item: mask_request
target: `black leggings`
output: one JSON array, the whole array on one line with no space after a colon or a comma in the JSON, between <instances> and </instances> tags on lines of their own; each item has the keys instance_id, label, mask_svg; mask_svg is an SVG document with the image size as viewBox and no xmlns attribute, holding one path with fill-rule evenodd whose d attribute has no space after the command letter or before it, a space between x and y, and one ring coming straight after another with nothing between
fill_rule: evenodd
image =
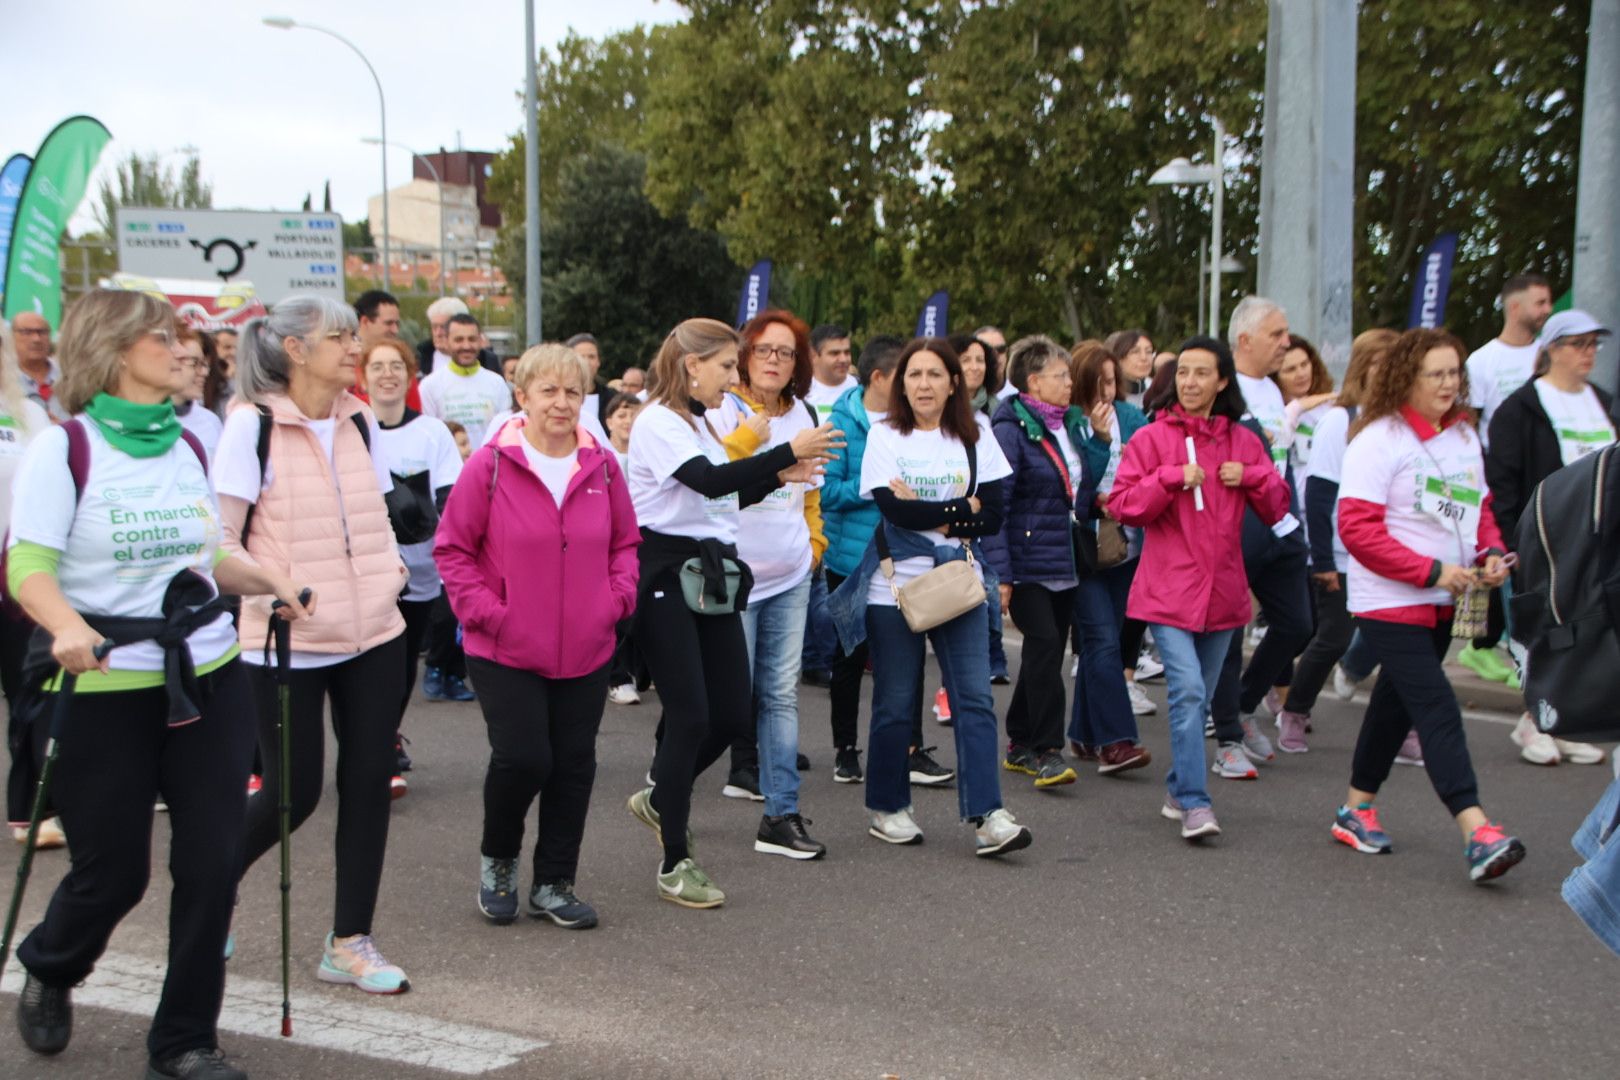
<instances>
[{"instance_id":1,"label":"black leggings","mask_svg":"<svg viewBox=\"0 0 1620 1080\"><path fill-rule=\"evenodd\" d=\"M689 854L685 838L694 781L725 752L739 732L753 726L752 693L745 637L739 615L697 615L686 606L676 571L671 569L642 584L633 631L640 645L663 706L663 735L655 753L653 805L661 817L665 872Z\"/></svg>"},{"instance_id":2,"label":"black leggings","mask_svg":"<svg viewBox=\"0 0 1620 1080\"><path fill-rule=\"evenodd\" d=\"M329 699L339 749L336 780L339 802L335 843L336 895L332 932L337 938L370 933L386 850L391 804L390 779L396 768L397 698L387 688L403 685L404 634L336 665L291 671L291 827L296 830L317 807L324 781L324 706ZM264 768L262 795L250 801L247 818L243 873L279 841L277 794L280 789L279 698L273 670L250 665L258 718L260 754Z\"/></svg>"},{"instance_id":3,"label":"black leggings","mask_svg":"<svg viewBox=\"0 0 1620 1080\"><path fill-rule=\"evenodd\" d=\"M1335 665L1348 649L1356 624L1347 609L1347 576L1341 573L1337 575L1337 589L1329 593L1319 581L1311 580L1315 599L1316 631L1305 651L1298 659L1285 702L1285 708L1292 712L1309 716L1320 693Z\"/></svg>"},{"instance_id":4,"label":"black leggings","mask_svg":"<svg viewBox=\"0 0 1620 1080\"><path fill-rule=\"evenodd\" d=\"M426 666L440 669L444 675L465 678L467 673L464 652L461 644L457 639L459 624L449 603L447 593L441 592L438 598L432 601L432 614L426 640Z\"/></svg>"},{"instance_id":5,"label":"black leggings","mask_svg":"<svg viewBox=\"0 0 1620 1080\"><path fill-rule=\"evenodd\" d=\"M167 695L163 688L75 695L62 737L52 791L70 842L71 867L52 895L43 920L18 947L18 959L34 977L49 986L70 986L88 977L118 923L143 898L149 879L154 803L160 796L169 808L170 843L169 964L163 992L147 1039L149 1054L158 1058L217 1045L215 1028L226 982L223 955L241 863L242 826L254 736L251 686L242 665L234 660L199 679L199 720L176 728L167 726Z\"/></svg>"},{"instance_id":6,"label":"black leggings","mask_svg":"<svg viewBox=\"0 0 1620 1080\"><path fill-rule=\"evenodd\" d=\"M401 724L416 683L420 657L437 603L437 599L415 601L399 600L398 606L405 621L404 648L405 652L404 669L404 693L400 706L400 716Z\"/></svg>"},{"instance_id":7,"label":"black leggings","mask_svg":"<svg viewBox=\"0 0 1620 1080\"><path fill-rule=\"evenodd\" d=\"M491 753L484 784L484 813L481 855L509 860L521 854L525 817L538 794L540 803L533 867L535 884L574 880L596 769L596 741L608 691L609 669L607 665L583 677L555 680L469 655L468 666L479 687L479 703L486 721Z\"/></svg>"},{"instance_id":8,"label":"black leggings","mask_svg":"<svg viewBox=\"0 0 1620 1080\"><path fill-rule=\"evenodd\" d=\"M1007 739L1011 745L1041 751L1055 751L1063 748L1066 701L1062 663L1074 616L1075 588L1055 590L1031 583L1013 584L1008 614L1023 635L1023 647L1018 677L1006 716Z\"/></svg>"},{"instance_id":9,"label":"black leggings","mask_svg":"<svg viewBox=\"0 0 1620 1080\"><path fill-rule=\"evenodd\" d=\"M1134 670L1144 642L1147 625L1140 620L1126 618L1122 625L1120 636L1120 653L1125 666Z\"/></svg>"}]
</instances>

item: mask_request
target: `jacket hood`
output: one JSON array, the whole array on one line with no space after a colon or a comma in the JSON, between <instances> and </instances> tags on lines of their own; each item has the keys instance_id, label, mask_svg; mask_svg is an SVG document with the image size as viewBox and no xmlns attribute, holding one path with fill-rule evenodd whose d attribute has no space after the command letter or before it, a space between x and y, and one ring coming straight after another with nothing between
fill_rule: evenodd
<instances>
[{"instance_id":1,"label":"jacket hood","mask_svg":"<svg viewBox=\"0 0 1620 1080\"><path fill-rule=\"evenodd\" d=\"M1233 422L1229 418L1222 416L1197 417L1189 415L1179 404L1174 404L1159 415L1161 421L1184 430L1187 434L1195 437L1204 436L1215 439L1224 438Z\"/></svg>"},{"instance_id":2,"label":"jacket hood","mask_svg":"<svg viewBox=\"0 0 1620 1080\"><path fill-rule=\"evenodd\" d=\"M527 426L528 418L525 413L518 413L507 420L492 441L493 445L502 450L510 449L513 454L522 457L523 429ZM579 451L599 451L603 449L594 436L583 424L576 426L575 433Z\"/></svg>"}]
</instances>

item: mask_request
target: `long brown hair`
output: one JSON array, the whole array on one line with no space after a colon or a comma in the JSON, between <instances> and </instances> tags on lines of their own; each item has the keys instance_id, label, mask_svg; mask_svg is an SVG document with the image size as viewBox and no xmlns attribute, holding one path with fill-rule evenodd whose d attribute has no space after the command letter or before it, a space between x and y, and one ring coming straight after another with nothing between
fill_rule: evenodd
<instances>
[{"instance_id":1,"label":"long brown hair","mask_svg":"<svg viewBox=\"0 0 1620 1080\"><path fill-rule=\"evenodd\" d=\"M1072 383L1071 404L1089 412L1097 403L1104 365L1111 365L1114 369L1116 384L1115 400L1122 400L1123 387L1118 357L1101 342L1089 338L1078 343L1071 349L1071 367Z\"/></svg>"},{"instance_id":2,"label":"long brown hair","mask_svg":"<svg viewBox=\"0 0 1620 1080\"><path fill-rule=\"evenodd\" d=\"M1456 418L1472 419L1472 411L1468 406L1469 386L1466 366L1463 361L1467 351L1461 341L1445 329L1414 328L1403 332L1385 356L1383 362L1367 382L1361 403L1361 411L1348 434L1352 440L1372 422L1387 416L1397 415L1409 402L1412 389L1418 379L1424 357L1433 349L1449 348L1456 352L1461 370L1461 380L1456 401L1439 423L1442 428Z\"/></svg>"},{"instance_id":3,"label":"long brown hair","mask_svg":"<svg viewBox=\"0 0 1620 1080\"><path fill-rule=\"evenodd\" d=\"M1347 408L1360 406L1366 390L1367 382L1377 363L1381 361L1399 339L1399 332L1386 328L1377 328L1364 331L1354 338L1345 376L1337 396L1336 404Z\"/></svg>"},{"instance_id":4,"label":"long brown hair","mask_svg":"<svg viewBox=\"0 0 1620 1080\"><path fill-rule=\"evenodd\" d=\"M661 404L675 412L696 430L696 425L691 411L688 378L683 361L686 355L695 355L705 360L717 354L727 346L736 347L740 340L737 332L723 322L706 318L692 318L679 323L666 337L648 369L648 402Z\"/></svg>"},{"instance_id":5,"label":"long brown hair","mask_svg":"<svg viewBox=\"0 0 1620 1080\"><path fill-rule=\"evenodd\" d=\"M941 430L955 437L967 447L975 446L979 431L965 387L959 358L947 339L940 337L920 337L912 340L902 352L894 373L889 412L885 422L903 435L909 435L916 427L916 417L904 392L904 379L911 357L926 350L940 357L951 379L951 390L940 422Z\"/></svg>"},{"instance_id":6,"label":"long brown hair","mask_svg":"<svg viewBox=\"0 0 1620 1080\"><path fill-rule=\"evenodd\" d=\"M1334 388L1332 376L1316 347L1304 338L1291 335L1291 341L1288 352L1297 349L1305 353L1312 372L1311 383L1302 397L1332 392ZM1280 369L1269 377L1281 389Z\"/></svg>"}]
</instances>

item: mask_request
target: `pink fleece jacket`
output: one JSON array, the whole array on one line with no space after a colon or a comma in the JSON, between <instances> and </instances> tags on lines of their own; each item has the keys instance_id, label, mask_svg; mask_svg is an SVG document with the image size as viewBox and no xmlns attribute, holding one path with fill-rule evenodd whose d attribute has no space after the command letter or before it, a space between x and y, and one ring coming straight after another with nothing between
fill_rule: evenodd
<instances>
[{"instance_id":1,"label":"pink fleece jacket","mask_svg":"<svg viewBox=\"0 0 1620 1080\"><path fill-rule=\"evenodd\" d=\"M1231 629L1246 624L1250 614L1246 573L1241 550L1243 514L1250 505L1267 525L1275 524L1289 511L1288 485L1277 472L1260 437L1224 417L1191 418L1177 404L1135 434L1127 444L1107 508L1121 523L1145 529L1144 549L1127 604L1129 617L1197 632ZM1202 487L1205 510L1197 511L1193 491L1183 489L1187 437L1193 437L1197 461L1207 474ZM1243 464L1242 482L1236 487L1227 487L1217 478L1220 465L1231 460Z\"/></svg>"},{"instance_id":2,"label":"pink fleece jacket","mask_svg":"<svg viewBox=\"0 0 1620 1080\"><path fill-rule=\"evenodd\" d=\"M522 417L507 423L493 442L474 452L451 492L436 534L434 555L453 610L464 626L464 650L474 656L555 679L583 677L606 664L615 650L615 623L633 613L637 585L639 532L628 488L613 452L601 448L583 427L578 429L578 460L560 507L540 478L529 468L522 445ZM491 488L498 458L499 472Z\"/></svg>"}]
</instances>

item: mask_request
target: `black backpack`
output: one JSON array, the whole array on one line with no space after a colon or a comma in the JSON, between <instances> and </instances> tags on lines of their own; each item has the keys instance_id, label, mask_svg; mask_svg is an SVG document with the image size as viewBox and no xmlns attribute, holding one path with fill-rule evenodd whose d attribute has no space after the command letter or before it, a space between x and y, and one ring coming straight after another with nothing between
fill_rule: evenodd
<instances>
[{"instance_id":1,"label":"black backpack","mask_svg":"<svg viewBox=\"0 0 1620 1080\"><path fill-rule=\"evenodd\" d=\"M1522 682L1526 707L1539 730L1563 738L1620 738L1620 549L1620 516L1615 505L1620 493L1620 447L1611 446L1552 473L1535 489L1529 507L1519 523L1516 548L1520 561L1510 602L1514 637L1529 649Z\"/></svg>"}]
</instances>

